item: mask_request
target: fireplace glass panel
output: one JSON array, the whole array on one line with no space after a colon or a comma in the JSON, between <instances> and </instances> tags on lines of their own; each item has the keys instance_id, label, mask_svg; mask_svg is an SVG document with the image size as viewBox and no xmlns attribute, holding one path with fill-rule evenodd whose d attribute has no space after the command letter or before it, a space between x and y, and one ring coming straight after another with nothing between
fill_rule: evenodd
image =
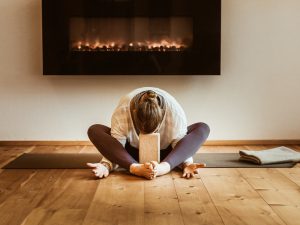
<instances>
[{"instance_id":1,"label":"fireplace glass panel","mask_svg":"<svg viewBox=\"0 0 300 225\"><path fill-rule=\"evenodd\" d=\"M70 17L70 51L102 51L108 51L153 51L157 52L178 51L185 51L193 47L193 19L190 17L164 17L160 18L142 17L110 17L91 18L77 17Z\"/></svg>"}]
</instances>

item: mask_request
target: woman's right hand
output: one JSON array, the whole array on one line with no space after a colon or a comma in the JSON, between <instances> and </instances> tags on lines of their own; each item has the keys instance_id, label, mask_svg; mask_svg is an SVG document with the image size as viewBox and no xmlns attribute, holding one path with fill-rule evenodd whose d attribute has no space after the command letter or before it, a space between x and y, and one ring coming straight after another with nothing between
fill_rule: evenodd
<instances>
[{"instance_id":1,"label":"woman's right hand","mask_svg":"<svg viewBox=\"0 0 300 225\"><path fill-rule=\"evenodd\" d=\"M207 166L206 165L205 163L191 163L189 164L184 164L183 167L184 167L183 169L183 173L182 177L184 177L188 179L191 178L193 178L195 174L198 174L198 170L199 168L203 168Z\"/></svg>"},{"instance_id":2,"label":"woman's right hand","mask_svg":"<svg viewBox=\"0 0 300 225\"><path fill-rule=\"evenodd\" d=\"M108 168L101 163L87 163L87 167L88 166L95 169L91 170L93 171L96 177L101 178L105 178L109 175L109 171Z\"/></svg>"}]
</instances>

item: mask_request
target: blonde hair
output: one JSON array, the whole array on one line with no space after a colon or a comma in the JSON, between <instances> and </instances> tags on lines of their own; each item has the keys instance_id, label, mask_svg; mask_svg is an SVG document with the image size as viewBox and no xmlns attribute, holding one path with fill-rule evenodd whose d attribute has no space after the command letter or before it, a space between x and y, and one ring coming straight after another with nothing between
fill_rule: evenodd
<instances>
[{"instance_id":1,"label":"blonde hair","mask_svg":"<svg viewBox=\"0 0 300 225\"><path fill-rule=\"evenodd\" d=\"M133 100L133 108L134 106L133 116L134 122L136 126L140 131L141 132L146 134L154 132L157 127L159 126L163 119L165 111L165 101L163 97L159 95L156 92L149 90L136 95L132 100Z\"/></svg>"}]
</instances>

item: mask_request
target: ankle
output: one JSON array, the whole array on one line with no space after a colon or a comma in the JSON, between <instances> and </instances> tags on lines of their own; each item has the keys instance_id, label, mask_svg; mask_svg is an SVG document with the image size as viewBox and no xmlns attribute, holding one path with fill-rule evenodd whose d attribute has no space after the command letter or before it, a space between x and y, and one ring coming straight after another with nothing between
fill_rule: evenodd
<instances>
[{"instance_id":1,"label":"ankle","mask_svg":"<svg viewBox=\"0 0 300 225\"><path fill-rule=\"evenodd\" d=\"M158 164L157 169L157 176L159 176L169 173L171 171L171 167L169 163L167 162L160 162L162 163Z\"/></svg>"},{"instance_id":2,"label":"ankle","mask_svg":"<svg viewBox=\"0 0 300 225\"><path fill-rule=\"evenodd\" d=\"M161 165L165 167L165 168L169 168L170 170L170 164L167 162L162 162L158 164Z\"/></svg>"}]
</instances>

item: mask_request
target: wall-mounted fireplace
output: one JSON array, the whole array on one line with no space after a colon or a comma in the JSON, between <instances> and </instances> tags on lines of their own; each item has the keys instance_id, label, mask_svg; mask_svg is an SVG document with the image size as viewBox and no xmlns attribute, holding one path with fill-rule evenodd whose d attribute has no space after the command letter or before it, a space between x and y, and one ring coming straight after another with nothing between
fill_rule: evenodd
<instances>
[{"instance_id":1,"label":"wall-mounted fireplace","mask_svg":"<svg viewBox=\"0 0 300 225\"><path fill-rule=\"evenodd\" d=\"M95 75L99 74L116 75L143 75L215 75L220 74L220 60L221 0L43 0L43 71L45 75Z\"/></svg>"},{"instance_id":2,"label":"wall-mounted fireplace","mask_svg":"<svg viewBox=\"0 0 300 225\"><path fill-rule=\"evenodd\" d=\"M186 17L154 18L144 17L122 18L115 18L111 17L105 18L89 18L75 17L70 19L70 43L71 51L136 51L140 52L145 51L157 51L161 52L168 51L182 51L186 50L192 46L193 38L193 22L192 18Z\"/></svg>"}]
</instances>

